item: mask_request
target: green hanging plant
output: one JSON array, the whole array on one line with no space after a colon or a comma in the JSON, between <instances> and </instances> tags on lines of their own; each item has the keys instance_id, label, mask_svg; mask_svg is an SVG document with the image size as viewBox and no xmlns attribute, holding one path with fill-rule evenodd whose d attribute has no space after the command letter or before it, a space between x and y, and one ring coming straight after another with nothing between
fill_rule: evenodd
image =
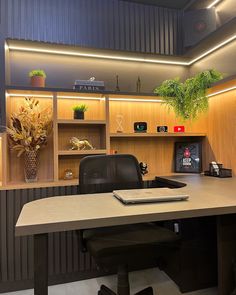
<instances>
[{"instance_id":1,"label":"green hanging plant","mask_svg":"<svg viewBox=\"0 0 236 295\"><path fill-rule=\"evenodd\" d=\"M155 88L153 93L155 93L163 98L163 103L174 110L176 116L184 120L193 120L197 118L200 114L207 111L208 107L208 98L206 94L207 89L213 83L218 81L223 78L221 73L213 69L202 72L191 78L187 79L184 83L180 82L179 78L164 81L161 86Z\"/></svg>"}]
</instances>

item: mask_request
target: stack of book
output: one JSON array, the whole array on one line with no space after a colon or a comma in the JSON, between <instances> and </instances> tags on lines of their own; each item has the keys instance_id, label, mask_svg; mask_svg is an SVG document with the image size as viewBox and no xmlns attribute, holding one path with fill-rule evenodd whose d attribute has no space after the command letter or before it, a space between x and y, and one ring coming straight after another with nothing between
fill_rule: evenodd
<instances>
[{"instance_id":1,"label":"stack of book","mask_svg":"<svg viewBox=\"0 0 236 295\"><path fill-rule=\"evenodd\" d=\"M105 88L104 81L86 80L75 80L74 89L80 91L101 91L105 90Z\"/></svg>"}]
</instances>

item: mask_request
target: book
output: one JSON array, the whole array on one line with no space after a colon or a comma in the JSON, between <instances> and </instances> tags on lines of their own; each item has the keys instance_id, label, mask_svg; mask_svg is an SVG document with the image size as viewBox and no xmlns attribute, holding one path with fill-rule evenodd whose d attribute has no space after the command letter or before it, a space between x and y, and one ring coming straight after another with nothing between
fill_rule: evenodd
<instances>
[{"instance_id":1,"label":"book","mask_svg":"<svg viewBox=\"0 0 236 295\"><path fill-rule=\"evenodd\" d=\"M86 85L85 85L74 85L73 89L75 90L82 91L101 91L105 90L105 87L103 86Z\"/></svg>"},{"instance_id":2,"label":"book","mask_svg":"<svg viewBox=\"0 0 236 295\"><path fill-rule=\"evenodd\" d=\"M83 86L93 86L104 87L104 81L100 81L92 80L94 81L88 80L75 80L75 81L74 85Z\"/></svg>"}]
</instances>

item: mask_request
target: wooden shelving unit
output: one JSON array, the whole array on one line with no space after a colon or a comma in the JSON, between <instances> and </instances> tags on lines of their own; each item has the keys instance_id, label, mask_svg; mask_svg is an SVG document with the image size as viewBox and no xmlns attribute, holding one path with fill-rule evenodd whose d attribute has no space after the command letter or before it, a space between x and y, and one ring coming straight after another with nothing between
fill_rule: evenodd
<instances>
[{"instance_id":1,"label":"wooden shelving unit","mask_svg":"<svg viewBox=\"0 0 236 295\"><path fill-rule=\"evenodd\" d=\"M85 156L89 155L104 154L108 153L110 143L109 136L108 100L100 93L79 93L70 89L52 88L39 88L10 86L6 90L7 94L6 99L7 112L8 116L7 120L9 121L11 113L17 111L22 104L25 96L32 96L38 99L42 107L51 107L53 115L53 133L49 140L47 147L40 152L40 162L38 184L47 183L48 185L54 183L63 185L69 183L73 185L78 178L79 164L81 159ZM14 153L10 152L6 141L7 153L7 174L6 185L12 187L24 185L23 157L18 159ZM82 140L87 139L95 148L91 150L71 150L70 138L75 136ZM88 105L88 110L85 115L85 120L73 120L73 105L84 103ZM75 178L69 181L64 179L64 174L66 169L72 169ZM0 155L1 153L1 142L0 144ZM32 185L28 184L29 188Z\"/></svg>"},{"instance_id":2,"label":"wooden shelving unit","mask_svg":"<svg viewBox=\"0 0 236 295\"><path fill-rule=\"evenodd\" d=\"M43 186L76 185L78 182L78 174L80 162L82 158L89 155L108 154L115 151L119 153L127 153L134 154L139 160L148 164L149 173L144 179L150 179L157 175L163 175L173 172L173 164L174 146L176 141L194 141L198 140L203 141L206 135L204 122L188 125L186 133L156 133L156 125L165 125L169 126L169 130L173 130L173 125L181 125L176 120L174 114L168 112L154 99L159 99L153 94L127 93L123 92L119 93L109 92L105 91L96 93L90 92L77 92L71 89L51 88L39 88L11 86L6 89L7 93L6 100L8 119L9 120L11 113L19 109L23 102L24 96L33 96L38 99L43 107L51 107L53 112L53 133L46 148L40 152L40 157L39 180L37 184L24 184L23 162L23 158L18 158L11 152L7 146L7 141L5 141L6 152L6 178L5 185L11 187L19 187ZM88 150L71 150L70 138L74 136L82 140L86 139L93 145L94 149ZM84 103L88 105L88 110L85 114L85 120L74 120L72 108L74 105ZM137 121L147 121L148 125L148 133L133 133L133 123ZM123 121L124 133L116 133L117 126L116 114L122 114L124 118ZM64 180L64 174L67 169L73 170L73 180Z\"/></svg>"}]
</instances>

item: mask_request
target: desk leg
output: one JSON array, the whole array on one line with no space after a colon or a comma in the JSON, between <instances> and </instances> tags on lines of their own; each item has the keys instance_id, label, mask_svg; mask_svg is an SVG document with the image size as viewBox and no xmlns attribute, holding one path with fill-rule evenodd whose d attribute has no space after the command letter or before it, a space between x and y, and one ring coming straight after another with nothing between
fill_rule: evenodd
<instances>
[{"instance_id":1,"label":"desk leg","mask_svg":"<svg viewBox=\"0 0 236 295\"><path fill-rule=\"evenodd\" d=\"M34 295L48 295L48 234L37 234L39 235L34 235Z\"/></svg>"},{"instance_id":2,"label":"desk leg","mask_svg":"<svg viewBox=\"0 0 236 295\"><path fill-rule=\"evenodd\" d=\"M218 255L218 295L230 295L235 287L234 275L233 268L233 263L236 259L236 214L230 215L223 215L218 217L217 222L217 233Z\"/></svg>"}]
</instances>

